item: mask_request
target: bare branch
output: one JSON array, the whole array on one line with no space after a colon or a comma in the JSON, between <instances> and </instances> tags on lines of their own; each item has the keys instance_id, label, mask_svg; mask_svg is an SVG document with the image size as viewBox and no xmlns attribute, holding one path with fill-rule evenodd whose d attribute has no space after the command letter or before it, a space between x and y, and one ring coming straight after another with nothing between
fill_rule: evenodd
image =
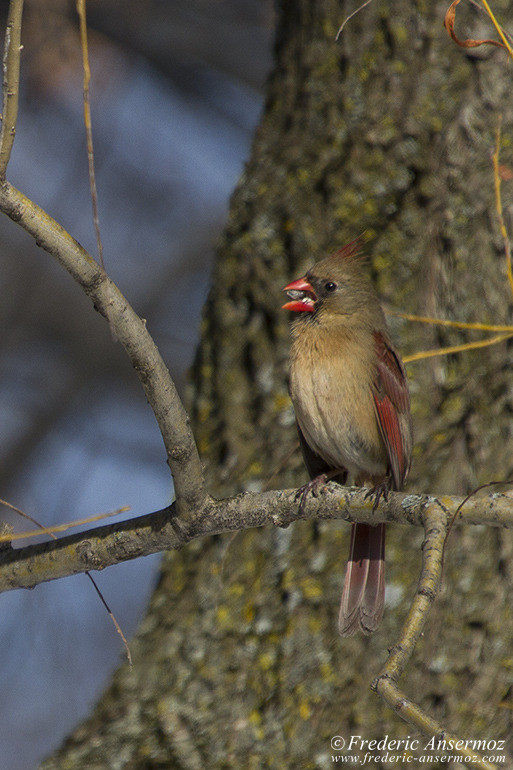
<instances>
[{"instance_id":1,"label":"bare branch","mask_svg":"<svg viewBox=\"0 0 513 770\"><path fill-rule=\"evenodd\" d=\"M146 327L146 322L138 316L113 282L83 247L43 210L6 181L0 184L0 209L30 234L41 247L54 257L69 273L91 299L95 307L108 321L117 338L125 349L144 388L147 399L156 417L164 442L171 471L173 475L178 511L185 519L202 505L206 497L202 467L187 415L168 371L155 344Z\"/></svg>"},{"instance_id":2,"label":"bare branch","mask_svg":"<svg viewBox=\"0 0 513 770\"><path fill-rule=\"evenodd\" d=\"M21 24L23 8L23 0L11 0L9 10L5 36L3 66L4 73L3 80L3 105L2 126L0 134L0 181L4 180L15 137L18 109L18 102L20 67L21 39Z\"/></svg>"},{"instance_id":3,"label":"bare branch","mask_svg":"<svg viewBox=\"0 0 513 770\"><path fill-rule=\"evenodd\" d=\"M207 499L187 521L178 515L175 504L160 511L62 538L58 540L0 553L0 592L21 588L31 588L40 583L91 570L99 570L118 563L165 550L179 550L193 540L201 537L268 525L284 527L297 520L329 520L342 519L374 524L382 521L423 526L430 515L426 511L437 510L446 527L462 502L461 498L446 497L438 499L431 496L390 493L388 502L381 502L378 510L373 512L373 502L365 497L368 490L359 487L345 488L331 482L318 497L308 497L303 510L299 513L295 490L246 493L221 500ZM513 528L513 502L510 496L494 493L484 498L468 500L457 516L455 524L483 524ZM413 620L408 622L408 634L412 634L412 622L419 623L423 617L416 608ZM399 665L397 677L403 671Z\"/></svg>"},{"instance_id":4,"label":"bare branch","mask_svg":"<svg viewBox=\"0 0 513 770\"><path fill-rule=\"evenodd\" d=\"M147 330L145 321L140 319L103 269L61 226L34 203L4 180L15 133L18 101L21 25L23 0L11 0L6 36L4 60L4 117L0 139L0 209L33 236L37 244L57 259L80 285L93 302L95 307L107 320L112 330L127 352L144 388L146 396L157 420L165 445L169 466L173 475L178 512L186 519L206 498L202 467L187 415L168 371L153 340Z\"/></svg>"},{"instance_id":5,"label":"bare branch","mask_svg":"<svg viewBox=\"0 0 513 770\"><path fill-rule=\"evenodd\" d=\"M442 508L437 501L432 501L426 508L424 514L425 540L423 544L423 561L421 574L417 590L397 643L392 648L383 669L371 686L401 718L418 729L424 734L431 734L451 745L452 749L474 765L487 770L493 770L496 766L488 762L467 746L464 741L446 731L442 725L437 722L399 689L397 682L404 670L413 652L426 622L428 613L440 588L443 562L444 545L449 523L445 506Z\"/></svg>"}]
</instances>

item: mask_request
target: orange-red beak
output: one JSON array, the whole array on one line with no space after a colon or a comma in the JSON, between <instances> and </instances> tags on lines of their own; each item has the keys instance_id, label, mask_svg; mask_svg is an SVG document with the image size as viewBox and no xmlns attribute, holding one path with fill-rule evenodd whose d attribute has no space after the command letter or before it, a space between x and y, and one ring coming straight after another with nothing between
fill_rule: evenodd
<instances>
[{"instance_id":1,"label":"orange-red beak","mask_svg":"<svg viewBox=\"0 0 513 770\"><path fill-rule=\"evenodd\" d=\"M313 312L315 302L317 298L314 290L310 283L304 278L300 278L288 284L283 290L287 292L292 301L286 303L281 307L294 312Z\"/></svg>"}]
</instances>

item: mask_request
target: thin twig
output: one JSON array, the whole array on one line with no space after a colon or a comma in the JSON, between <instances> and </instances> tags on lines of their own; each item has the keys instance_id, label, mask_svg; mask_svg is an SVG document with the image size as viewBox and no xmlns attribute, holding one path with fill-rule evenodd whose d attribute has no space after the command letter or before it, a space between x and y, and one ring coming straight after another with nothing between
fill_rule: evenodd
<instances>
[{"instance_id":1,"label":"thin twig","mask_svg":"<svg viewBox=\"0 0 513 770\"><path fill-rule=\"evenodd\" d=\"M491 20L497 32L501 38L504 44L504 46L508 51L511 57L513 58L513 50L509 42L508 38L497 21L487 1L488 0L481 0L483 5Z\"/></svg>"},{"instance_id":2,"label":"thin twig","mask_svg":"<svg viewBox=\"0 0 513 770\"><path fill-rule=\"evenodd\" d=\"M476 0L468 0L469 4L473 5L479 12L488 16L490 16L489 15L484 7ZM502 30L504 34L511 43L513 40L513 36L509 33L503 29Z\"/></svg>"},{"instance_id":3,"label":"thin twig","mask_svg":"<svg viewBox=\"0 0 513 770\"><path fill-rule=\"evenodd\" d=\"M11 0L9 8L5 37L3 64L3 104L2 125L0 135L0 181L4 180L15 137L18 111L18 104L20 69L21 39L21 25L23 9L23 0Z\"/></svg>"},{"instance_id":4,"label":"thin twig","mask_svg":"<svg viewBox=\"0 0 513 770\"><path fill-rule=\"evenodd\" d=\"M405 364L437 356L457 353L471 350L478 349L497 344L513 337L513 332L499 335L488 339L452 346L430 350L417 352L408 356L403 356L402 359Z\"/></svg>"},{"instance_id":5,"label":"thin twig","mask_svg":"<svg viewBox=\"0 0 513 770\"><path fill-rule=\"evenodd\" d=\"M501 181L499 160L501 141L501 130L502 116L499 114L496 136L496 144L494 152L492 156L494 176L494 185L496 201L496 209L499 221L500 231L503 239L506 262L506 270L511 292L513 293L513 276L511 254L511 246L509 237L503 216L503 212L501 190Z\"/></svg>"},{"instance_id":6,"label":"thin twig","mask_svg":"<svg viewBox=\"0 0 513 770\"><path fill-rule=\"evenodd\" d=\"M334 40L338 40L343 30L346 25L351 19L368 5L373 1L371 0L367 0L361 5L347 17L341 25Z\"/></svg>"},{"instance_id":7,"label":"thin twig","mask_svg":"<svg viewBox=\"0 0 513 770\"><path fill-rule=\"evenodd\" d=\"M388 309L385 311L389 315L411 321L427 324L437 325L464 330L477 330L495 332L513 332L513 325L498 325L475 322L462 322L443 319L420 316L403 312L399 312Z\"/></svg>"},{"instance_id":8,"label":"thin twig","mask_svg":"<svg viewBox=\"0 0 513 770\"><path fill-rule=\"evenodd\" d=\"M126 638L116 618L103 595L96 582L89 571L85 571L85 575L89 579L106 610L117 632L120 636L124 645L129 665L132 666L132 659L130 649ZM2 499L0 503L14 511L24 518L30 521L41 530L44 534L48 535L55 541L59 540L52 531L26 512L10 503ZM122 509L109 515L121 512ZM16 539L14 537L10 539Z\"/></svg>"},{"instance_id":9,"label":"thin twig","mask_svg":"<svg viewBox=\"0 0 513 770\"><path fill-rule=\"evenodd\" d=\"M115 616L98 586L95 580L92 576L89 571L86 571L86 575L89 579L109 616L117 632L121 638L125 649L129 666L132 667L133 663L130 648L127 640Z\"/></svg>"},{"instance_id":10,"label":"thin twig","mask_svg":"<svg viewBox=\"0 0 513 770\"><path fill-rule=\"evenodd\" d=\"M472 498L478 493L484 489L494 486L509 486L513 484L513 480L495 480L482 484L476 488L464 498L451 517L449 523L444 547L444 551L450 534L457 518L463 508L468 502Z\"/></svg>"},{"instance_id":11,"label":"thin twig","mask_svg":"<svg viewBox=\"0 0 513 770\"><path fill-rule=\"evenodd\" d=\"M85 0L77 0L77 11L80 23L80 34L83 64L83 98L84 120L86 135L88 162L88 166L94 226L96 238L99 261L100 265L104 268L103 248L100 231L98 207L98 201L95 171L92 126L89 88L91 76L89 62L86 11Z\"/></svg>"}]
</instances>

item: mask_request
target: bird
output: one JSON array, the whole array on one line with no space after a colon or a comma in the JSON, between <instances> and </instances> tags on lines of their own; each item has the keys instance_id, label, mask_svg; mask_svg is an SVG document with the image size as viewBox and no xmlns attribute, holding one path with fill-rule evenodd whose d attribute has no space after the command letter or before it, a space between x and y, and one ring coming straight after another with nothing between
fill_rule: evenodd
<instances>
[{"instance_id":1,"label":"bird","mask_svg":"<svg viewBox=\"0 0 513 770\"><path fill-rule=\"evenodd\" d=\"M345 485L349 475L356 484L371 487L369 494L374 496L374 511L382 497L387 499L388 491L402 489L410 467L413 442L409 392L404 366L390 338L383 310L365 264L360 236L330 256L316 263L303 276L284 287L290 299L282 307L296 314L291 330L289 390L295 413L299 439L310 482L299 490L302 506L309 492L316 495L329 478ZM369 634L376 630L383 616L385 592L385 524L352 523L350 549L340 607L338 629L341 636L350 636L359 631Z\"/></svg>"}]
</instances>

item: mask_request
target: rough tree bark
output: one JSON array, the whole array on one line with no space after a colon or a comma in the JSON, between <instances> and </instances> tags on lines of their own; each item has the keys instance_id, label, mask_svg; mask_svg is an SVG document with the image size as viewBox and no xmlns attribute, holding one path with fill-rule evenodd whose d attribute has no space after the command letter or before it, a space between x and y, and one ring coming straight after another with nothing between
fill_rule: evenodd
<instances>
[{"instance_id":1,"label":"rough tree bark","mask_svg":"<svg viewBox=\"0 0 513 770\"><path fill-rule=\"evenodd\" d=\"M333 0L282 0L278 22L275 70L268 87L266 107L247 167L233 197L229 220L219 247L190 393L193 424L212 487L217 493L301 483L305 478L298 450L289 457L296 441L286 382L288 335L286 314L280 311L281 287L310 263L365 230L374 237L369 248L376 280L383 297L397 310L461 320L503 323L510 321L512 299L505 278L503 250L496 223L490 151L494 144L498 112L503 113L503 135L512 137L511 69L501 49L458 50L441 26L447 3L375 0L348 23L339 42L334 39L339 24L353 8ZM121 666L93 714L43 766L49 768L323 767L331 763L330 736L359 733L368 739L412 733L368 688L393 642L418 578L420 533L396 526L388 537L388 604L382 629L370 638L339 639L335 629L347 547L347 526L331 521L316 526L300 522L285 530L265 529L194 544L166 559L146 617L132 645L135 667ZM474 528L450 533L443 588L404 685L437 718L467 738L507 738L512 753L513 676L511 666L513 547L509 531ZM409 490L465 494L480 482L511 476L513 451L511 369L511 344L410 365L416 445ZM391 320L392 333L403 353L473 338L470 334ZM464 36L491 37L484 18L473 11ZM506 19L507 1L495 2L496 13Z\"/></svg>"}]
</instances>

